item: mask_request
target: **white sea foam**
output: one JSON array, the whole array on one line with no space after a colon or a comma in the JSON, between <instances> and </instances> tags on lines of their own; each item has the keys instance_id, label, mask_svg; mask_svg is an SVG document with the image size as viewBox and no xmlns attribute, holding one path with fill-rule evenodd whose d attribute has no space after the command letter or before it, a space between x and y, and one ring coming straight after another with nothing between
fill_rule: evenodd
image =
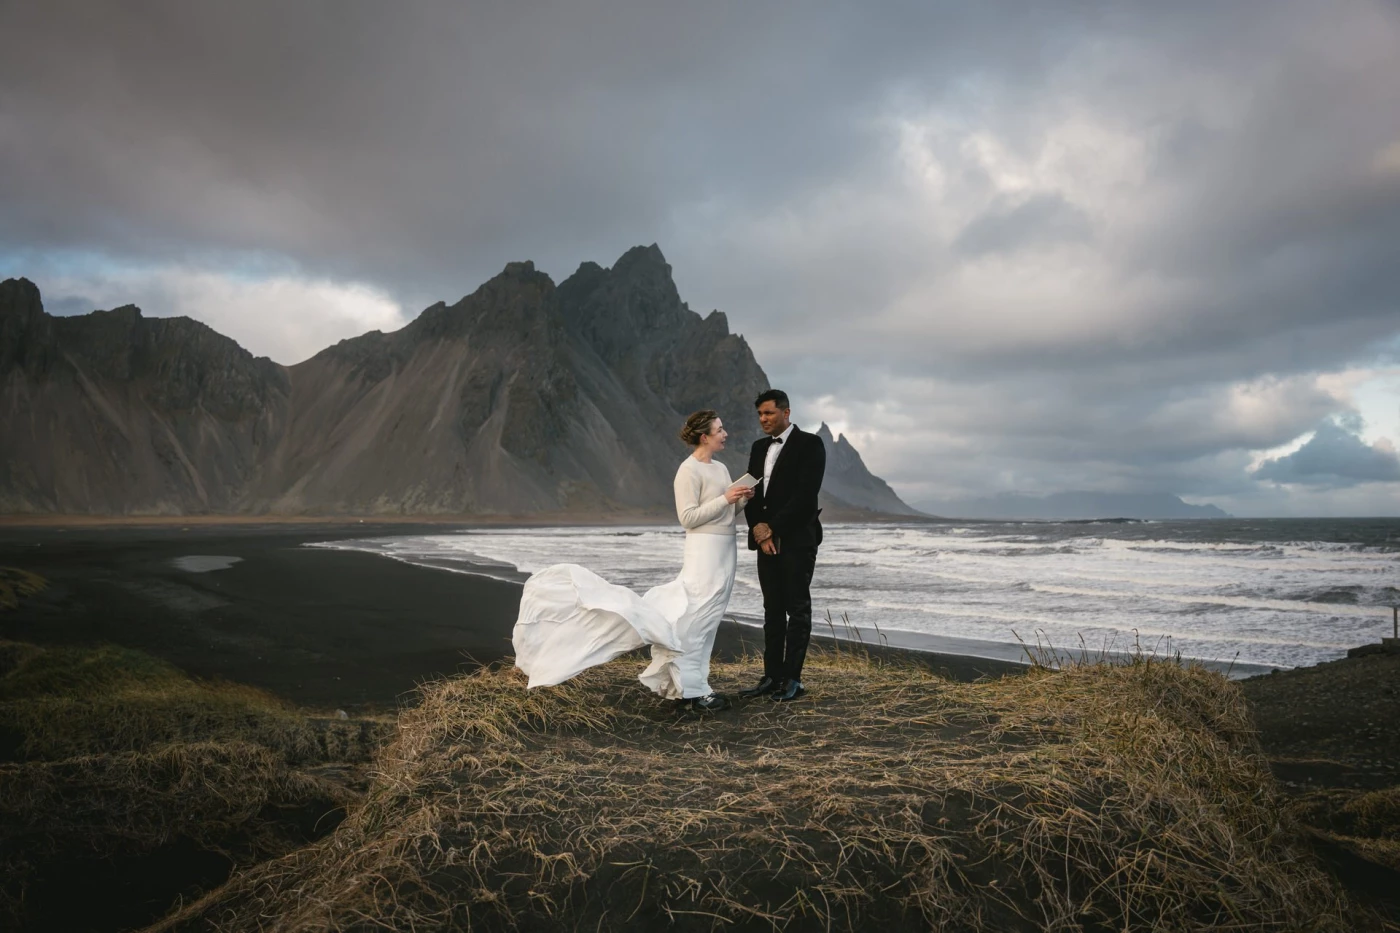
<instances>
[{"instance_id":1,"label":"white sea foam","mask_svg":"<svg viewBox=\"0 0 1400 933\"><path fill-rule=\"evenodd\" d=\"M1207 524L1167 523L1160 527L1132 526L1117 533L1064 525L835 525L828 527L813 584L814 610L820 624L826 614L887 633L965 639L1004 645L1040 640L1062 648L1125 649L1135 644L1196 658L1285 668L1340 657L1346 648L1390 633L1391 603L1400 598L1400 553L1393 548L1322 540L1210 541ZM640 591L673 578L680 563L684 534L677 528L647 526L623 528L490 528L449 535L386 538L332 543L417 563L517 580L550 564L569 562L585 565L610 580ZM761 596L751 557L742 555L730 612L749 621L762 618Z\"/></svg>"}]
</instances>

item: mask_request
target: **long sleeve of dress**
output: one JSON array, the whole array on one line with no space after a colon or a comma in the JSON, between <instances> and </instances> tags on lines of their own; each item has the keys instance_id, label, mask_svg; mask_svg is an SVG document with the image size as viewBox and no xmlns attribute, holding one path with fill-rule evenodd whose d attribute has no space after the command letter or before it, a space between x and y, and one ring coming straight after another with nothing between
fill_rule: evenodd
<instances>
[{"instance_id":1,"label":"long sleeve of dress","mask_svg":"<svg viewBox=\"0 0 1400 933\"><path fill-rule=\"evenodd\" d=\"M689 531L699 529L703 526L719 524L723 520L727 520L732 534L734 506L726 501L721 488L718 495L706 498L704 476L683 462L675 477L674 488L677 514L681 525Z\"/></svg>"}]
</instances>

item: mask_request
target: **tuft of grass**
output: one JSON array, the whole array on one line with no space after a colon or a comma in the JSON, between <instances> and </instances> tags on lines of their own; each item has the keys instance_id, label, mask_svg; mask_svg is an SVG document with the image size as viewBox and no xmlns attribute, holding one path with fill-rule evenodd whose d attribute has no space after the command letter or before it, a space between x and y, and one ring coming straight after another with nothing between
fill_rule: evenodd
<instances>
[{"instance_id":1,"label":"tuft of grass","mask_svg":"<svg viewBox=\"0 0 1400 933\"><path fill-rule=\"evenodd\" d=\"M0 611L17 608L20 598L37 594L47 587L47 581L38 574L18 568L10 567L0 567Z\"/></svg>"},{"instance_id":2,"label":"tuft of grass","mask_svg":"<svg viewBox=\"0 0 1400 933\"><path fill-rule=\"evenodd\" d=\"M1377 863L1395 872L1400 872L1400 785L1371 791L1337 788L1313 792L1299 801L1297 808L1300 819L1323 838L1370 861Z\"/></svg>"},{"instance_id":3,"label":"tuft of grass","mask_svg":"<svg viewBox=\"0 0 1400 933\"><path fill-rule=\"evenodd\" d=\"M0 926L22 929L54 905L36 903L35 886L106 859L110 863L150 855L180 844L244 866L282 855L327 832L360 795L355 787L374 751L392 730L388 719L341 720L307 714L263 692L239 685L193 680L173 666L137 651L115 647L51 649L0 641L0 916Z\"/></svg>"},{"instance_id":4,"label":"tuft of grass","mask_svg":"<svg viewBox=\"0 0 1400 933\"><path fill-rule=\"evenodd\" d=\"M1359 794L1344 804L1341 811L1350 824L1350 828L1355 834L1400 839L1400 785Z\"/></svg>"},{"instance_id":5,"label":"tuft of grass","mask_svg":"<svg viewBox=\"0 0 1400 933\"><path fill-rule=\"evenodd\" d=\"M1131 664L1073 663L973 685L954 683L912 666L878 663L849 648L809 660L810 697L791 705L753 701L710 719L679 714L635 684L635 660L598 667L559 687L529 691L518 671L493 669L426 686L420 704L401 713L396 737L380 754L370 792L329 838L237 875L228 885L161 922L159 930L476 930L713 929L1206 930L1332 931L1346 929L1343 900L1312 860L1278 800L1239 690L1218 674L1139 656ZM713 666L712 684L733 688L757 678L758 660Z\"/></svg>"}]
</instances>

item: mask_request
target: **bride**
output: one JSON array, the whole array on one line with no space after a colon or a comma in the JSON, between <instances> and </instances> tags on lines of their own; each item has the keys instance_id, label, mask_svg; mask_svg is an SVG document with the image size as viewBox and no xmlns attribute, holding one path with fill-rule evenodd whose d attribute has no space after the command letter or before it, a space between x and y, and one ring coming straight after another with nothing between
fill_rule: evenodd
<instances>
[{"instance_id":1,"label":"bride","mask_svg":"<svg viewBox=\"0 0 1400 933\"><path fill-rule=\"evenodd\" d=\"M678 467L674 483L677 516L686 533L681 574L672 582L650 589L644 596L606 581L577 564L557 564L536 573L526 582L513 635L517 666L529 676L529 688L557 684L632 649L651 644L652 661L638 679L662 697L682 701L695 710L716 711L728 708L728 701L709 687L710 656L719 622L732 593L737 559L735 520L739 506L753 496L753 489L732 485L727 467L713 456L724 448L727 434L715 410L700 410L687 417L680 438L695 449Z\"/></svg>"}]
</instances>

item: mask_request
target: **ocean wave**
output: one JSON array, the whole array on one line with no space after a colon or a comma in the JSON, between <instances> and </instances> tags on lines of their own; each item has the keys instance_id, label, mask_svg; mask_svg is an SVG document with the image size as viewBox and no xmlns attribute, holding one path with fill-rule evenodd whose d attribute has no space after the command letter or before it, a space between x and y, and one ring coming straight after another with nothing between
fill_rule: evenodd
<instances>
[{"instance_id":1,"label":"ocean wave","mask_svg":"<svg viewBox=\"0 0 1400 933\"><path fill-rule=\"evenodd\" d=\"M1136 627L1142 638L1168 638L1190 658L1237 651L1252 663L1286 666L1323 660L1390 630L1390 604L1400 598L1394 582L1400 554L1392 548L1323 541L1278 532L1288 525L1260 523L1259 540L1249 541L1243 525L1226 530L1238 540L1200 540L1213 533L1214 524L1167 523L1156 527L1104 526L1084 535L1085 527L1009 523L973 526L949 525L830 525L818 561L812 596L816 612L848 613L853 624L1003 642L1041 629L1073 647L1079 637L1124 637ZM680 565L684 535L680 529L647 526L542 528L490 528L445 535L391 537L330 544L451 571L514 579L550 563L578 562L614 582L641 590L673 578ZM753 560L742 548L731 614L762 618L762 602Z\"/></svg>"},{"instance_id":2,"label":"ocean wave","mask_svg":"<svg viewBox=\"0 0 1400 933\"><path fill-rule=\"evenodd\" d=\"M1304 591L1286 596L1283 598L1296 599L1306 602L1332 604L1331 603L1357 605L1365 592L1365 587L1354 585L1348 586L1336 586Z\"/></svg>"}]
</instances>

